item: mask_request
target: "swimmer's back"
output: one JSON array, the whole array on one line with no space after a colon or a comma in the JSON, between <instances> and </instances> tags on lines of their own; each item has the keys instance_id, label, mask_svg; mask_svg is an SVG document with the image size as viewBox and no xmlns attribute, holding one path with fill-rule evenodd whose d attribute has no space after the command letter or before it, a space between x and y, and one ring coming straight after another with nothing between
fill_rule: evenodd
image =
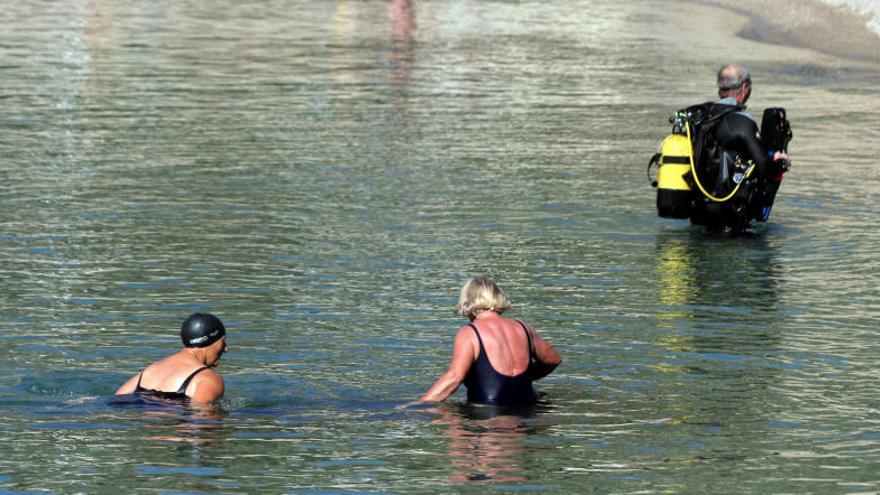
<instances>
[{"instance_id":1,"label":"swimmer's back","mask_svg":"<svg viewBox=\"0 0 880 495\"><path fill-rule=\"evenodd\" d=\"M189 397L193 396L200 381L212 378L223 380L218 373L198 363L181 362L170 357L154 363L145 368L140 377L139 384L140 388L149 391L168 393L182 393ZM182 387L188 379L189 381L186 387Z\"/></svg>"},{"instance_id":2,"label":"swimmer's back","mask_svg":"<svg viewBox=\"0 0 880 495\"><path fill-rule=\"evenodd\" d=\"M507 324L512 320L497 320L492 330L481 333L473 323L469 324L479 342L478 355L463 381L468 389L468 401L476 403L506 405L523 405L532 404L537 401L537 395L532 386L532 360L531 337L524 323L517 321L513 327ZM488 346L494 349L493 353L495 360L499 365L494 365L489 355Z\"/></svg>"},{"instance_id":3,"label":"swimmer's back","mask_svg":"<svg viewBox=\"0 0 880 495\"><path fill-rule=\"evenodd\" d=\"M490 320L477 322L479 326L479 334L474 334L477 341L475 360L479 357L479 340L481 340L488 360L494 370L505 376L514 376L519 375L526 371L529 367L531 359L530 339L524 326L519 321L503 317Z\"/></svg>"}]
</instances>

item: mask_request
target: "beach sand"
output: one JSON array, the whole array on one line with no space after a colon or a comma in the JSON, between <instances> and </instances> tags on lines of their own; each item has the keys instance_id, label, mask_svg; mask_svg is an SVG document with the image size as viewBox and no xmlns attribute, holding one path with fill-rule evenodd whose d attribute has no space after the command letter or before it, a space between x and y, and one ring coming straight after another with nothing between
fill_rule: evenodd
<instances>
[{"instance_id":1,"label":"beach sand","mask_svg":"<svg viewBox=\"0 0 880 495\"><path fill-rule=\"evenodd\" d=\"M738 32L745 37L769 43L804 47L843 57L880 62L880 35L868 25L874 20L872 14L866 11L843 6L834 6L814 0L699 0L705 3L728 9L748 17L750 22Z\"/></svg>"},{"instance_id":2,"label":"beach sand","mask_svg":"<svg viewBox=\"0 0 880 495\"><path fill-rule=\"evenodd\" d=\"M699 60L726 60L744 56L759 62L809 63L831 67L851 67L867 69L880 69L880 37L864 25L865 17L816 3L813 10L793 9L790 21L769 22L768 18L785 0L768 3L743 1L731 2L724 6L710 0L697 0L692 2L665 2L659 14L657 35L679 52L677 57ZM830 34L825 31L812 32L810 25L819 24L813 13L826 10L835 11L828 21L839 22L836 33ZM796 24L802 26L803 33L784 33ZM736 6L744 3L756 3L755 9Z\"/></svg>"}]
</instances>

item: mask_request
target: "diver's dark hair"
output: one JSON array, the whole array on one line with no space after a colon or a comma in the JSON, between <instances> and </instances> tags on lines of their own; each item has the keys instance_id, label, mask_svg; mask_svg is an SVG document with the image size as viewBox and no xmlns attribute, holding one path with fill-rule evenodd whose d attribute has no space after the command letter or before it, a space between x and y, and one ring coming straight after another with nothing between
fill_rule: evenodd
<instances>
[{"instance_id":1,"label":"diver's dark hair","mask_svg":"<svg viewBox=\"0 0 880 495\"><path fill-rule=\"evenodd\" d=\"M225 336L226 332L223 324L220 319L211 314L205 313L194 313L183 322L181 329L181 338L185 347L196 348L201 348L209 346Z\"/></svg>"}]
</instances>

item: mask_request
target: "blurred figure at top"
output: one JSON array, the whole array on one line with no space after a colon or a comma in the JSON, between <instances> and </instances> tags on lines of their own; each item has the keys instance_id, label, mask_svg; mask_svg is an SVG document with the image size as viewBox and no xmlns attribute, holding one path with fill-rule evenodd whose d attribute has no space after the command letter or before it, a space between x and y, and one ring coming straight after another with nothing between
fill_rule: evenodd
<instances>
[{"instance_id":1,"label":"blurred figure at top","mask_svg":"<svg viewBox=\"0 0 880 495\"><path fill-rule=\"evenodd\" d=\"M411 0L391 0L387 7L387 14L392 23L392 38L397 41L413 42L413 32L416 28L415 15L415 11Z\"/></svg>"}]
</instances>

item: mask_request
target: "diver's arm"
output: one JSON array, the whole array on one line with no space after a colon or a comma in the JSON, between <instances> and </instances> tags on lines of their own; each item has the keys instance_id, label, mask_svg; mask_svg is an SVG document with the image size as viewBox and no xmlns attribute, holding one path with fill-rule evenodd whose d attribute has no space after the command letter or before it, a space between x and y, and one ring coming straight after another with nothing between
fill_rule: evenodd
<instances>
[{"instance_id":1,"label":"diver's arm","mask_svg":"<svg viewBox=\"0 0 880 495\"><path fill-rule=\"evenodd\" d=\"M762 175L775 174L785 169L777 162L781 161L790 165L790 158L788 154L780 150L766 150L758 137L758 128L756 123L748 117L739 113L734 113L724 120L722 132L727 134L725 138L729 142L738 142L755 164L757 172Z\"/></svg>"},{"instance_id":2,"label":"diver's arm","mask_svg":"<svg viewBox=\"0 0 880 495\"><path fill-rule=\"evenodd\" d=\"M766 175L769 163L772 163L774 157L769 150L764 148L758 136L758 128L756 123L751 119L745 115L738 113L733 113L725 119L726 129L729 133L729 137L732 142L738 142L741 148L746 152L748 156L756 165L758 174Z\"/></svg>"}]
</instances>

